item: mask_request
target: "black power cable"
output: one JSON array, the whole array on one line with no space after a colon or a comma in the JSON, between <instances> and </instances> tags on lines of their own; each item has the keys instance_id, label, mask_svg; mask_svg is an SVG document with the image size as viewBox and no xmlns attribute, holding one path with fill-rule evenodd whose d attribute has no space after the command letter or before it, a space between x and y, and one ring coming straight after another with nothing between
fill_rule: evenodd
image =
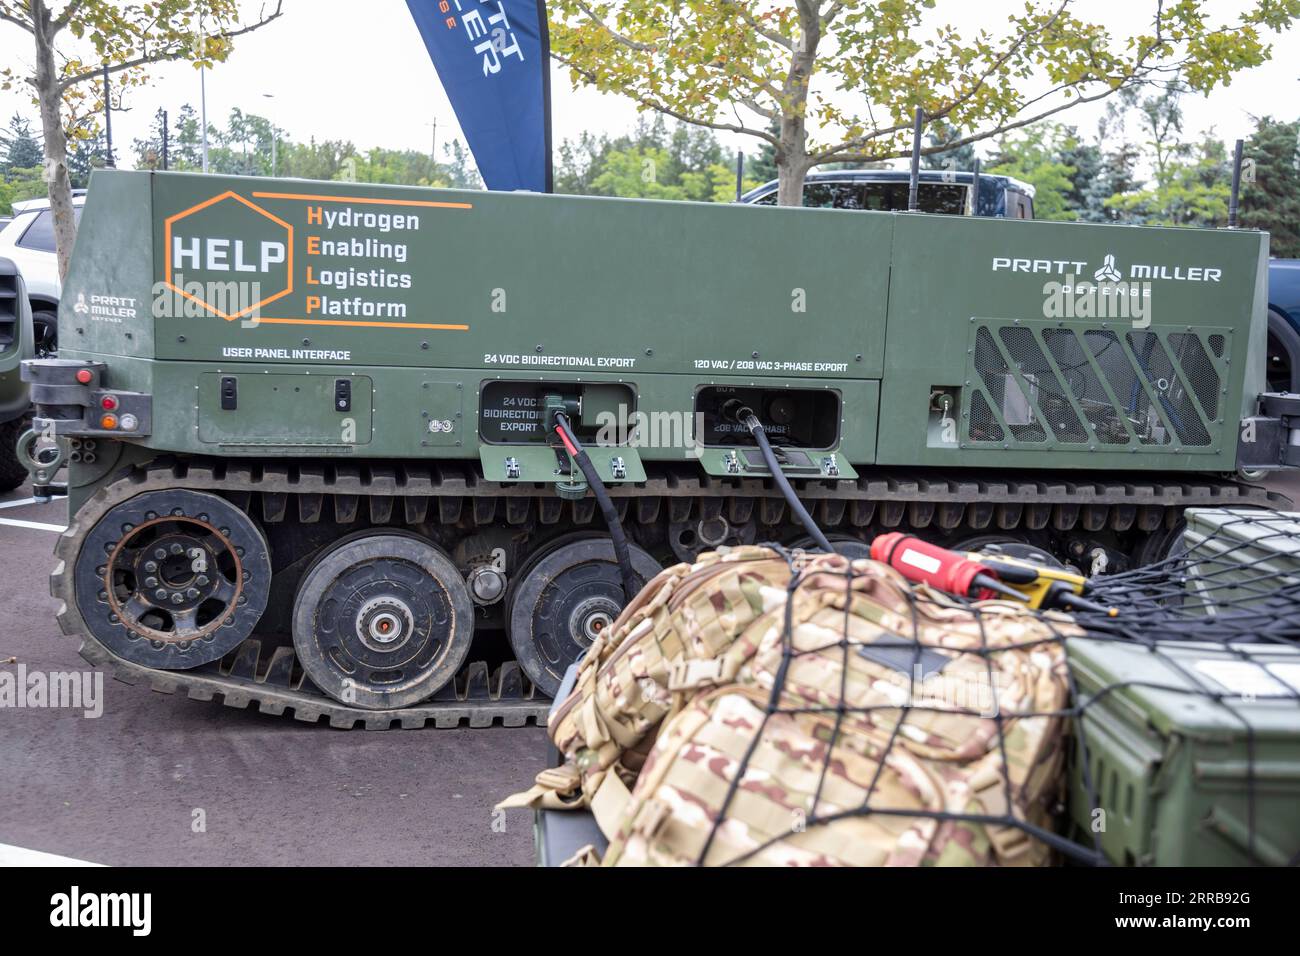
<instances>
[{"instance_id":1,"label":"black power cable","mask_svg":"<svg viewBox=\"0 0 1300 956\"><path fill-rule=\"evenodd\" d=\"M784 474L768 439L763 425L748 406L734 405L729 408L724 406L724 414L730 414L738 422L748 429L756 441L766 464L773 478L793 513L819 548L829 553L835 550L801 502Z\"/></svg>"},{"instance_id":2,"label":"black power cable","mask_svg":"<svg viewBox=\"0 0 1300 956\"><path fill-rule=\"evenodd\" d=\"M567 415L557 410L552 416L556 431L571 456L583 473L596 498L610 533L616 560L620 573L626 601L631 601L644 585L633 569L627 539L617 512L593 463L573 431Z\"/></svg>"}]
</instances>

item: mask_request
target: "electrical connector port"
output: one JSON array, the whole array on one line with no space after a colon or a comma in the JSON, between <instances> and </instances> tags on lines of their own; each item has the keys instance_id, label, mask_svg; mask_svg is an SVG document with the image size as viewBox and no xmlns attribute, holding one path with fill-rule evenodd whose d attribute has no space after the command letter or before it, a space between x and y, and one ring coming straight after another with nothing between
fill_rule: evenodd
<instances>
[{"instance_id":1,"label":"electrical connector port","mask_svg":"<svg viewBox=\"0 0 1300 956\"><path fill-rule=\"evenodd\" d=\"M696 420L701 430L702 444L712 447L753 446L755 441L746 427L738 420L742 411L748 409L761 420L773 444L784 448L833 449L838 445L841 399L839 393L831 389L802 389L767 387L704 386L698 389L695 402Z\"/></svg>"},{"instance_id":2,"label":"electrical connector port","mask_svg":"<svg viewBox=\"0 0 1300 956\"><path fill-rule=\"evenodd\" d=\"M631 386L617 383L491 381L483 384L479 404L479 430L482 441L491 444L552 444L556 441L546 400L560 400L578 438L590 446L621 445L627 443L629 427L635 411L636 393Z\"/></svg>"}]
</instances>

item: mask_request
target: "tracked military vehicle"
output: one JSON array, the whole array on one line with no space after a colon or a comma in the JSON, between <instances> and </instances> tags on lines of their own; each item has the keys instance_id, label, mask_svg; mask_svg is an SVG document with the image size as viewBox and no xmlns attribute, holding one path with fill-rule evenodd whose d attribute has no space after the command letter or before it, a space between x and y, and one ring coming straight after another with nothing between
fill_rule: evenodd
<instances>
[{"instance_id":1,"label":"tracked military vehicle","mask_svg":"<svg viewBox=\"0 0 1300 956\"><path fill-rule=\"evenodd\" d=\"M1267 236L1256 232L1118 227L921 215L659 202L133 172L96 172L62 302L60 359L27 362L39 429L68 440L69 517L52 580L62 626L90 661L152 688L345 726L517 723L540 718L566 667L613 620L635 580L714 546L764 540L805 545L809 531L775 480L783 476L835 547L851 551L883 530L907 530L954 547L999 541L1099 572L1138 563L1167 549L1187 506L1285 505L1235 472L1298 463L1291 399L1262 394Z\"/></svg>"}]
</instances>

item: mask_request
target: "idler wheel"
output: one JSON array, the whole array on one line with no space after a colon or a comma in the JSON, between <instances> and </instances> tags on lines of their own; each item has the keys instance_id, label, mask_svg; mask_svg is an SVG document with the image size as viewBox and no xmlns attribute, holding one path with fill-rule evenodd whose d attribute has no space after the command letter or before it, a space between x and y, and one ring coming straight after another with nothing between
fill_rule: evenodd
<instances>
[{"instance_id":1,"label":"idler wheel","mask_svg":"<svg viewBox=\"0 0 1300 956\"><path fill-rule=\"evenodd\" d=\"M114 507L93 526L82 543L75 562L75 590L78 609L90 633L114 655L140 665L164 669L188 669L219 659L250 635L266 606L272 569L266 540L254 522L229 502L215 495L187 490L145 492Z\"/></svg>"},{"instance_id":2,"label":"idler wheel","mask_svg":"<svg viewBox=\"0 0 1300 956\"><path fill-rule=\"evenodd\" d=\"M428 542L409 534L369 532L342 540L317 559L300 584L293 609L293 640L299 661L314 684L335 700L366 709L396 709L423 701L453 679L469 651L473 633L473 609L466 583L449 558Z\"/></svg>"}]
</instances>

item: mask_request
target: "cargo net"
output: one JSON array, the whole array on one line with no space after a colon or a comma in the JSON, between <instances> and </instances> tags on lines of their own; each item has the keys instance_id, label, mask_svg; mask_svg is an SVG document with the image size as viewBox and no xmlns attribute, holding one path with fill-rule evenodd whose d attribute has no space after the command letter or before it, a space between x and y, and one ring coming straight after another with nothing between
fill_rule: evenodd
<instances>
[{"instance_id":1,"label":"cargo net","mask_svg":"<svg viewBox=\"0 0 1300 956\"><path fill-rule=\"evenodd\" d=\"M1187 529L1165 560L1124 573L1097 578L1092 583L1090 598L1122 612L1111 621L1086 612L1076 617L1091 630L1147 644L1163 641L1206 641L1232 648L1239 645L1278 642L1295 648L1300 641L1300 514L1244 509L1195 509L1187 511Z\"/></svg>"},{"instance_id":2,"label":"cargo net","mask_svg":"<svg viewBox=\"0 0 1300 956\"><path fill-rule=\"evenodd\" d=\"M671 847L647 830L638 845L638 814L622 840L624 861L735 865L747 863L941 865L1103 865L1153 863L1293 864L1300 860L1292 791L1282 792L1280 812L1262 781L1260 726L1288 726L1292 747L1300 738L1300 655L1300 515L1215 511L1190 514L1186 546L1158 564L1096 581L1089 597L1120 610L1118 617L1026 610L1006 601L970 603L918 587L889 587L887 569L814 560L774 547L789 563L790 576L779 633L769 631L733 686L694 698L705 727L679 720L666 725L655 749L680 747L677 763L717 764L714 806L705 783L690 797L691 778L670 768L659 784L706 806L700 837ZM1231 740L1233 776L1212 781L1213 827L1190 806L1174 846L1152 847L1154 791L1196 787L1202 766L1168 748L1182 720ZM1135 711L1143 716L1130 733L1164 735L1154 763L1136 769L1112 743ZM1156 783L1156 772L1186 776Z\"/></svg>"}]
</instances>

